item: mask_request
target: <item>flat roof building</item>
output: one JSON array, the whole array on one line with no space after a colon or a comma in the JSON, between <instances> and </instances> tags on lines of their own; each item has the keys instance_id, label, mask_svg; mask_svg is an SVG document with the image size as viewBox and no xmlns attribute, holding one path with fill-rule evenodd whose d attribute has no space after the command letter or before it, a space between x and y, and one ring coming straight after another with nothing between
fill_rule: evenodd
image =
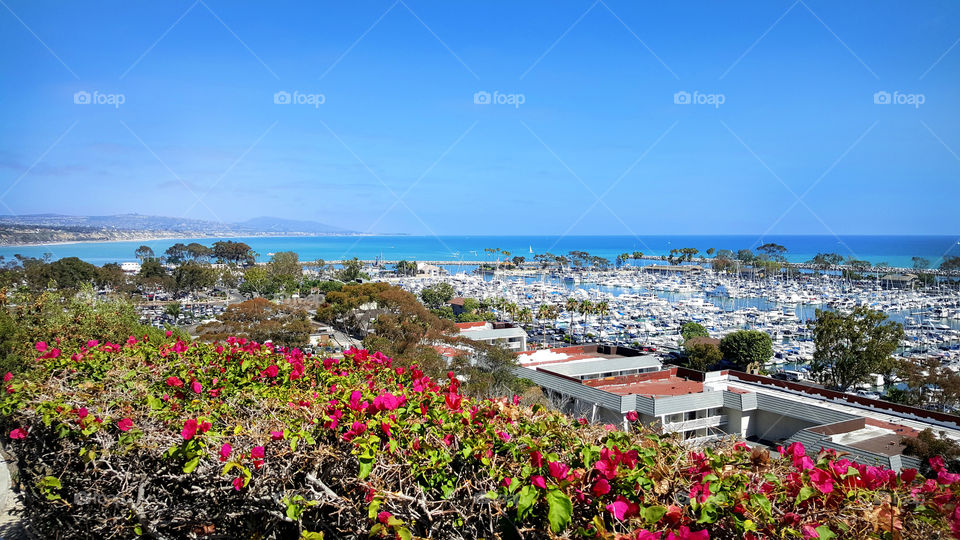
<instances>
[{"instance_id":1,"label":"flat roof building","mask_svg":"<svg viewBox=\"0 0 960 540\"><path fill-rule=\"evenodd\" d=\"M520 327L513 323L503 322L481 322L455 323L460 332L460 336L475 341L491 344L497 344L505 347L510 351L518 353L527 350L527 333Z\"/></svg>"},{"instance_id":2,"label":"flat roof building","mask_svg":"<svg viewBox=\"0 0 960 540\"><path fill-rule=\"evenodd\" d=\"M734 371L696 372L682 368L661 369L655 357L632 349L593 345L537 351L520 355L516 375L531 380L543 388L547 396L564 412L596 422L611 423L630 427L625 415L633 410L643 424L657 426L665 432L674 433L694 445L730 435L772 448L801 441L812 458L824 447L849 453L851 458L863 463L896 469L920 466L917 458L903 454L902 437L914 437L925 428L943 432L955 440L960 440L960 417ZM638 373L624 373L636 369Z\"/></svg>"}]
</instances>

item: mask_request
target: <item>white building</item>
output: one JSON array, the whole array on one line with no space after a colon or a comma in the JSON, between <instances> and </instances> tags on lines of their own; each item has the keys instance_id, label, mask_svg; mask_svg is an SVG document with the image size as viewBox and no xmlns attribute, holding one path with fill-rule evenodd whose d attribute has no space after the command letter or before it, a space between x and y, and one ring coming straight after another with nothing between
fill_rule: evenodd
<instances>
[{"instance_id":1,"label":"white building","mask_svg":"<svg viewBox=\"0 0 960 540\"><path fill-rule=\"evenodd\" d=\"M894 469L919 467L919 459L903 454L902 438L915 436L926 427L960 441L960 418L940 413L735 371L695 372L674 367L655 371L655 358L632 349L593 345L554 349L521 354L515 373L536 383L567 413L596 422L619 424L628 429L627 413L635 412L641 424L657 426L667 433L678 433L692 444L700 444L714 438L733 435L757 445L773 448L801 441L812 458L824 447L849 453L851 459L870 465L881 465Z\"/></svg>"},{"instance_id":2,"label":"white building","mask_svg":"<svg viewBox=\"0 0 960 540\"><path fill-rule=\"evenodd\" d=\"M456 323L461 336L472 340L489 344L497 344L503 346L509 350L518 353L527 350L527 333L520 327L512 323L504 322L472 322L470 323Z\"/></svg>"}]
</instances>

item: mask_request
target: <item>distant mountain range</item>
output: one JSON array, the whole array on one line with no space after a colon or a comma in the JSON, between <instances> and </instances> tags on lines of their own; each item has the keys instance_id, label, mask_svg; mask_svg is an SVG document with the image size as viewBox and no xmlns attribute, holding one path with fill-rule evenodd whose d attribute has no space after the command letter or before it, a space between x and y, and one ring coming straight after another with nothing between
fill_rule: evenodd
<instances>
[{"instance_id":1,"label":"distant mountain range","mask_svg":"<svg viewBox=\"0 0 960 540\"><path fill-rule=\"evenodd\" d=\"M340 235L361 234L353 231L314 221L296 220L272 217L255 217L242 222L231 223L183 218L134 214L124 214L104 216L77 216L54 214L13 215L0 215L0 245L82 241L132 240L153 238L251 236L287 235L291 236Z\"/></svg>"}]
</instances>

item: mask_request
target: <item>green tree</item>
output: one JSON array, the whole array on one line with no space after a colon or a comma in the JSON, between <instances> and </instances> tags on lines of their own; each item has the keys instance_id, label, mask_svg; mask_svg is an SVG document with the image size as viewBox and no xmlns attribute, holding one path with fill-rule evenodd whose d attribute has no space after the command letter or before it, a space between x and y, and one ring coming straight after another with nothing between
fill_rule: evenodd
<instances>
[{"instance_id":1,"label":"green tree","mask_svg":"<svg viewBox=\"0 0 960 540\"><path fill-rule=\"evenodd\" d=\"M345 282L353 282L359 279L369 279L368 275L362 272L362 264L356 256L353 259L345 261L342 264L343 268L336 273L336 278L340 281Z\"/></svg>"},{"instance_id":2,"label":"green tree","mask_svg":"<svg viewBox=\"0 0 960 540\"><path fill-rule=\"evenodd\" d=\"M155 258L154 252L151 247L144 245L140 245L135 251L135 255L142 265L142 263L148 260Z\"/></svg>"},{"instance_id":3,"label":"green tree","mask_svg":"<svg viewBox=\"0 0 960 540\"><path fill-rule=\"evenodd\" d=\"M683 324L681 328L680 333L684 341L686 341L694 337L709 337L709 333L705 327L698 323L690 321Z\"/></svg>"},{"instance_id":4,"label":"green tree","mask_svg":"<svg viewBox=\"0 0 960 540\"><path fill-rule=\"evenodd\" d=\"M585 341L587 332L587 317L594 312L594 303L588 300L585 300L580 302L578 307L578 311L583 317L582 340Z\"/></svg>"},{"instance_id":5,"label":"green tree","mask_svg":"<svg viewBox=\"0 0 960 540\"><path fill-rule=\"evenodd\" d=\"M688 367L700 371L705 371L711 366L716 364L722 360L723 354L717 346L711 343L702 343L696 342L691 344L685 344L685 351L687 355L688 363Z\"/></svg>"},{"instance_id":6,"label":"green tree","mask_svg":"<svg viewBox=\"0 0 960 540\"><path fill-rule=\"evenodd\" d=\"M259 266L254 266L247 269L243 275L243 283L240 284L239 291L244 294L258 296L266 296L276 291L273 288L274 283L270 278L269 273L265 267Z\"/></svg>"},{"instance_id":7,"label":"green tree","mask_svg":"<svg viewBox=\"0 0 960 540\"><path fill-rule=\"evenodd\" d=\"M213 251L211 248L195 242L187 245L185 249L187 254L194 262L209 262L209 258L213 256Z\"/></svg>"},{"instance_id":8,"label":"green tree","mask_svg":"<svg viewBox=\"0 0 960 540\"><path fill-rule=\"evenodd\" d=\"M921 257L915 256L912 258L913 268L919 270L927 269L930 265L929 259Z\"/></svg>"},{"instance_id":9,"label":"green tree","mask_svg":"<svg viewBox=\"0 0 960 540\"><path fill-rule=\"evenodd\" d=\"M185 261L188 255L187 246L184 244L178 242L169 247L165 252L166 262L172 265L178 265Z\"/></svg>"},{"instance_id":10,"label":"green tree","mask_svg":"<svg viewBox=\"0 0 960 540\"><path fill-rule=\"evenodd\" d=\"M175 287L178 292L193 292L208 289L214 286L217 280L218 276L216 271L208 266L200 263L190 261L182 264L173 270L173 276Z\"/></svg>"},{"instance_id":11,"label":"green tree","mask_svg":"<svg viewBox=\"0 0 960 540\"><path fill-rule=\"evenodd\" d=\"M453 286L446 282L442 282L425 288L421 291L420 297L424 304L431 308L439 308L445 305L454 297L455 293Z\"/></svg>"},{"instance_id":12,"label":"green tree","mask_svg":"<svg viewBox=\"0 0 960 540\"><path fill-rule=\"evenodd\" d=\"M606 301L599 301L594 307L594 312L601 317L600 326L600 334L599 339L602 344L603 338L603 334L605 318L609 313L609 303Z\"/></svg>"},{"instance_id":13,"label":"green tree","mask_svg":"<svg viewBox=\"0 0 960 540\"><path fill-rule=\"evenodd\" d=\"M960 256L946 256L938 268L943 271L955 271L960 270Z\"/></svg>"},{"instance_id":14,"label":"green tree","mask_svg":"<svg viewBox=\"0 0 960 540\"><path fill-rule=\"evenodd\" d=\"M221 263L233 263L239 265L250 265L254 263L255 257L253 252L249 245L243 242L225 241L218 241L213 244L212 249L212 255Z\"/></svg>"},{"instance_id":15,"label":"green tree","mask_svg":"<svg viewBox=\"0 0 960 540\"><path fill-rule=\"evenodd\" d=\"M401 276L412 276L416 275L417 267L416 263L414 262L403 260L399 260L394 266L394 271L396 275Z\"/></svg>"},{"instance_id":16,"label":"green tree","mask_svg":"<svg viewBox=\"0 0 960 540\"><path fill-rule=\"evenodd\" d=\"M77 289L80 285L92 283L98 274L98 268L95 266L76 257L67 257L56 261L48 265L48 270L50 278L56 281L58 287L65 289Z\"/></svg>"},{"instance_id":17,"label":"green tree","mask_svg":"<svg viewBox=\"0 0 960 540\"><path fill-rule=\"evenodd\" d=\"M573 331L574 333L574 313L578 310L580 306L580 302L574 298L571 297L566 299L565 306L565 310L568 314L570 318L568 333L571 340L572 340L574 336Z\"/></svg>"},{"instance_id":18,"label":"green tree","mask_svg":"<svg viewBox=\"0 0 960 540\"><path fill-rule=\"evenodd\" d=\"M303 273L297 253L290 251L275 253L266 266L267 272L273 284L274 289L290 292L298 289L303 277Z\"/></svg>"},{"instance_id":19,"label":"green tree","mask_svg":"<svg viewBox=\"0 0 960 540\"><path fill-rule=\"evenodd\" d=\"M758 247L757 251L763 254L767 259L783 263L786 262L785 255L788 249L782 245L774 243L767 243Z\"/></svg>"},{"instance_id":20,"label":"green tree","mask_svg":"<svg viewBox=\"0 0 960 540\"><path fill-rule=\"evenodd\" d=\"M721 341L719 348L724 358L735 364L739 369L760 368L773 356L772 341L769 335L763 332L754 330L740 330L727 335Z\"/></svg>"},{"instance_id":21,"label":"green tree","mask_svg":"<svg viewBox=\"0 0 960 540\"><path fill-rule=\"evenodd\" d=\"M848 315L831 311L817 310L815 320L808 323L813 333L816 348L810 370L824 384L844 392L859 383L868 381L870 374L887 371L892 357L904 335L902 324L888 321L884 313L864 307L857 307Z\"/></svg>"},{"instance_id":22,"label":"green tree","mask_svg":"<svg viewBox=\"0 0 960 540\"><path fill-rule=\"evenodd\" d=\"M127 278L119 264L115 263L108 263L99 268L96 276L94 280L97 286L102 288L109 287L114 290L118 290L124 287L127 283Z\"/></svg>"}]
</instances>

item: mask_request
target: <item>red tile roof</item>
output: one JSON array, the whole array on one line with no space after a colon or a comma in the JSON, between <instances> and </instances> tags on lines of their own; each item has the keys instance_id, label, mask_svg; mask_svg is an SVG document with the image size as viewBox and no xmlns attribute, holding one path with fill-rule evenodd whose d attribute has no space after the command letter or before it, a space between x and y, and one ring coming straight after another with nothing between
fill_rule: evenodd
<instances>
[{"instance_id":1,"label":"red tile roof","mask_svg":"<svg viewBox=\"0 0 960 540\"><path fill-rule=\"evenodd\" d=\"M455 323L455 325L458 329L462 330L474 328L481 328L485 327L487 323L484 321L479 321L477 322L473 322Z\"/></svg>"},{"instance_id":2,"label":"red tile roof","mask_svg":"<svg viewBox=\"0 0 960 540\"><path fill-rule=\"evenodd\" d=\"M690 380L676 376L677 368L649 373L583 381L586 385L619 395L626 395L635 394L649 397L682 395L703 392L703 386L702 382Z\"/></svg>"}]
</instances>

